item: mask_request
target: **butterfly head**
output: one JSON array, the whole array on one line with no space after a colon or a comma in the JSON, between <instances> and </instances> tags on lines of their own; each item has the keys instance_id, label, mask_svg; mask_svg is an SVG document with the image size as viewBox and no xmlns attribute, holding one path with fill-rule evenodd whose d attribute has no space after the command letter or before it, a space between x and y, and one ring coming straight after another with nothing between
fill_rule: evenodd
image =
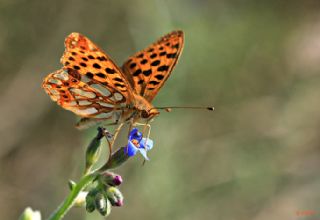
<instances>
[{"instance_id":1,"label":"butterfly head","mask_svg":"<svg viewBox=\"0 0 320 220\"><path fill-rule=\"evenodd\" d=\"M141 117L145 119L150 119L158 115L159 113L159 111L157 109L153 108L146 110L142 110L141 113Z\"/></svg>"},{"instance_id":2,"label":"butterfly head","mask_svg":"<svg viewBox=\"0 0 320 220\"><path fill-rule=\"evenodd\" d=\"M134 95L134 109L135 109L139 112L139 116L144 119L150 119L154 117L159 114L159 111L148 101L143 97L139 95L135 94Z\"/></svg>"}]
</instances>

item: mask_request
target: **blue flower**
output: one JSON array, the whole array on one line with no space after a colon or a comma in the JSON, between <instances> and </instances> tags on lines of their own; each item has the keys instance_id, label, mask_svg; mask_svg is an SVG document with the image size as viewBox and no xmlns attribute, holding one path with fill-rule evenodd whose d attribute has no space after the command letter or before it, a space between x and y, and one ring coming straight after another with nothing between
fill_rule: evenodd
<instances>
[{"instance_id":1,"label":"blue flower","mask_svg":"<svg viewBox=\"0 0 320 220\"><path fill-rule=\"evenodd\" d=\"M129 157L135 156L137 153L138 151L146 160L150 160L149 159L147 156L147 151L151 150L153 147L153 141L150 139L144 138L143 139L141 131L140 133L137 128L133 128L135 129L132 129L129 135L128 143L126 147L125 146L125 151Z\"/></svg>"}]
</instances>

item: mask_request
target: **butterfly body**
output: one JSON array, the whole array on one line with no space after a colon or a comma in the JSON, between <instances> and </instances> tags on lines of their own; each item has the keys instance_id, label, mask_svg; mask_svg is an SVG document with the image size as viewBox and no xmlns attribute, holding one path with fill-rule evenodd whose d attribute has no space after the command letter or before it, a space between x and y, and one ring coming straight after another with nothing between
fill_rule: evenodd
<instances>
[{"instance_id":1,"label":"butterfly body","mask_svg":"<svg viewBox=\"0 0 320 220\"><path fill-rule=\"evenodd\" d=\"M160 114L160 112L149 102L141 96L134 93L134 97L132 105L129 105L124 108L120 107L118 108L122 109L122 110L121 114L115 115L114 116L115 121L118 123L122 123L131 120L134 122L139 122L139 120L150 120L156 116Z\"/></svg>"},{"instance_id":2,"label":"butterfly body","mask_svg":"<svg viewBox=\"0 0 320 220\"><path fill-rule=\"evenodd\" d=\"M140 119L145 119L149 120L159 114L159 111L150 103L168 78L180 55L183 47L183 31L173 31L160 39L145 49L130 57L120 69L109 56L96 45L86 37L78 33L72 33L65 39L65 51L61 59L63 68L48 75L43 82L43 87L52 100L64 108L71 111L84 118L88 118L100 120L111 120L124 122L130 120L137 121Z\"/></svg>"},{"instance_id":3,"label":"butterfly body","mask_svg":"<svg viewBox=\"0 0 320 220\"><path fill-rule=\"evenodd\" d=\"M135 94L134 95L134 107L139 113L141 117L141 118L150 119L154 117L159 114L159 111L149 102L143 97L139 95Z\"/></svg>"}]
</instances>

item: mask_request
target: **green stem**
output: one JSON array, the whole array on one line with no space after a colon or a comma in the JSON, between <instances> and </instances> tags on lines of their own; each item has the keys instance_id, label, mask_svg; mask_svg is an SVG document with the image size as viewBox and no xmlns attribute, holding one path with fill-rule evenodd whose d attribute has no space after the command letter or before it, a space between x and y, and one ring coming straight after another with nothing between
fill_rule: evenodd
<instances>
[{"instance_id":1,"label":"green stem","mask_svg":"<svg viewBox=\"0 0 320 220\"><path fill-rule=\"evenodd\" d=\"M89 174L82 177L76 186L72 189L70 193L67 197L62 203L51 215L48 219L49 220L59 220L63 218L64 216L74 204L75 200L80 192L89 184L96 178L97 174L96 172L93 172Z\"/></svg>"}]
</instances>

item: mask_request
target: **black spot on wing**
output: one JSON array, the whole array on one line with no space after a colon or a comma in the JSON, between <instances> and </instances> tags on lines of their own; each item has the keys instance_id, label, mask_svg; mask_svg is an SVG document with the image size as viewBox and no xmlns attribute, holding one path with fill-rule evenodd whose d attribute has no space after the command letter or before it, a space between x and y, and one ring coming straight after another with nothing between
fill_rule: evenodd
<instances>
[{"instance_id":1,"label":"black spot on wing","mask_svg":"<svg viewBox=\"0 0 320 220\"><path fill-rule=\"evenodd\" d=\"M156 69L161 72L166 71L170 68L168 67L170 66L164 65L161 66Z\"/></svg>"},{"instance_id":2,"label":"black spot on wing","mask_svg":"<svg viewBox=\"0 0 320 220\"><path fill-rule=\"evenodd\" d=\"M149 82L149 84L154 85L158 85L160 82L152 80L152 81Z\"/></svg>"},{"instance_id":3,"label":"black spot on wing","mask_svg":"<svg viewBox=\"0 0 320 220\"><path fill-rule=\"evenodd\" d=\"M132 69L133 68L136 66L136 63L131 63L129 67Z\"/></svg>"},{"instance_id":4,"label":"black spot on wing","mask_svg":"<svg viewBox=\"0 0 320 220\"><path fill-rule=\"evenodd\" d=\"M152 70L151 69L143 71L143 75L148 76L152 73Z\"/></svg>"},{"instance_id":5,"label":"black spot on wing","mask_svg":"<svg viewBox=\"0 0 320 220\"><path fill-rule=\"evenodd\" d=\"M126 86L124 85L119 83L115 83L115 86L123 88Z\"/></svg>"},{"instance_id":6,"label":"black spot on wing","mask_svg":"<svg viewBox=\"0 0 320 220\"><path fill-rule=\"evenodd\" d=\"M108 83L106 82L99 82L103 85L106 86L108 86Z\"/></svg>"},{"instance_id":7,"label":"black spot on wing","mask_svg":"<svg viewBox=\"0 0 320 220\"><path fill-rule=\"evenodd\" d=\"M137 69L133 74L133 76L137 76L142 73L141 69Z\"/></svg>"},{"instance_id":8,"label":"black spot on wing","mask_svg":"<svg viewBox=\"0 0 320 220\"><path fill-rule=\"evenodd\" d=\"M94 68L98 69L102 68L101 67L99 64L95 63L93 65Z\"/></svg>"},{"instance_id":9,"label":"black spot on wing","mask_svg":"<svg viewBox=\"0 0 320 220\"><path fill-rule=\"evenodd\" d=\"M154 76L156 77L155 78L159 80L161 80L165 77L163 75L159 74Z\"/></svg>"},{"instance_id":10,"label":"black spot on wing","mask_svg":"<svg viewBox=\"0 0 320 220\"><path fill-rule=\"evenodd\" d=\"M174 48L178 49L179 47L179 43L176 44L171 47Z\"/></svg>"},{"instance_id":11,"label":"black spot on wing","mask_svg":"<svg viewBox=\"0 0 320 220\"><path fill-rule=\"evenodd\" d=\"M95 75L101 78L106 78L108 77L104 74L100 72Z\"/></svg>"},{"instance_id":12,"label":"black spot on wing","mask_svg":"<svg viewBox=\"0 0 320 220\"><path fill-rule=\"evenodd\" d=\"M106 61L107 59L107 58L103 56L100 56L96 58L100 61Z\"/></svg>"},{"instance_id":13,"label":"black spot on wing","mask_svg":"<svg viewBox=\"0 0 320 220\"><path fill-rule=\"evenodd\" d=\"M72 76L74 78L78 80L82 79L81 78L81 76L79 72L73 69L69 68L68 69L68 74Z\"/></svg>"},{"instance_id":14,"label":"black spot on wing","mask_svg":"<svg viewBox=\"0 0 320 220\"><path fill-rule=\"evenodd\" d=\"M156 60L152 62L151 65L152 66L158 66L160 64L160 60Z\"/></svg>"},{"instance_id":15,"label":"black spot on wing","mask_svg":"<svg viewBox=\"0 0 320 220\"><path fill-rule=\"evenodd\" d=\"M114 74L116 71L115 70L110 68L106 68L105 71L109 74Z\"/></svg>"},{"instance_id":16,"label":"black spot on wing","mask_svg":"<svg viewBox=\"0 0 320 220\"><path fill-rule=\"evenodd\" d=\"M87 72L86 75L89 79L92 79L94 75L93 73L89 72Z\"/></svg>"},{"instance_id":17,"label":"black spot on wing","mask_svg":"<svg viewBox=\"0 0 320 220\"><path fill-rule=\"evenodd\" d=\"M120 78L117 77L113 79L118 82L122 82L124 81Z\"/></svg>"},{"instance_id":18,"label":"black spot on wing","mask_svg":"<svg viewBox=\"0 0 320 220\"><path fill-rule=\"evenodd\" d=\"M146 64L148 62L147 59L143 59L143 60L139 62L142 64Z\"/></svg>"},{"instance_id":19,"label":"black spot on wing","mask_svg":"<svg viewBox=\"0 0 320 220\"><path fill-rule=\"evenodd\" d=\"M178 53L169 53L168 55L167 53L167 58L175 58L177 54Z\"/></svg>"}]
</instances>

